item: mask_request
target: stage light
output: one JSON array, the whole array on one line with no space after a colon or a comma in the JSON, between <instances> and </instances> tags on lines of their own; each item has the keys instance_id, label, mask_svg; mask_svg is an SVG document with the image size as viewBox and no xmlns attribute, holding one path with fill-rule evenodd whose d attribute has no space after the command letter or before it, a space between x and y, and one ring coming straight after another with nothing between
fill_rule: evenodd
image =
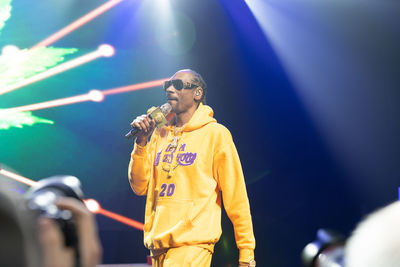
<instances>
[{"instance_id":1,"label":"stage light","mask_svg":"<svg viewBox=\"0 0 400 267\"><path fill-rule=\"evenodd\" d=\"M150 22L151 27L150 29L154 36L154 39L162 50L169 55L181 55L187 53L194 45L196 38L196 30L195 25L190 17L180 11L172 5L172 1L166 0L145 0L140 8L140 13L144 13Z\"/></svg>"},{"instance_id":2,"label":"stage light","mask_svg":"<svg viewBox=\"0 0 400 267\"><path fill-rule=\"evenodd\" d=\"M104 95L101 91L97 90L90 90L88 94L91 101L98 102L100 102L104 100Z\"/></svg>"},{"instance_id":3,"label":"stage light","mask_svg":"<svg viewBox=\"0 0 400 267\"><path fill-rule=\"evenodd\" d=\"M112 212L104 209L100 209L97 214L101 214L115 220L130 226L143 231L144 227L143 223L141 223L123 216Z\"/></svg>"},{"instance_id":4,"label":"stage light","mask_svg":"<svg viewBox=\"0 0 400 267\"><path fill-rule=\"evenodd\" d=\"M103 44L98 47L98 51L105 57L110 57L114 55L115 54L115 50L113 46L107 44Z\"/></svg>"},{"instance_id":5,"label":"stage light","mask_svg":"<svg viewBox=\"0 0 400 267\"><path fill-rule=\"evenodd\" d=\"M92 100L89 94L85 94L81 95L70 97L54 100L39 103L33 104L17 107L0 110L0 115L6 115L11 113L20 112L31 111L45 109L53 107L67 105L81 102L90 101Z\"/></svg>"},{"instance_id":6,"label":"stage light","mask_svg":"<svg viewBox=\"0 0 400 267\"><path fill-rule=\"evenodd\" d=\"M155 37L159 45L167 54L174 55L178 55L183 54L189 51L193 46L196 40L196 31L195 26L192 20L188 16L183 13L176 11L171 11L167 9L162 9L162 15L158 18L158 23L156 23L155 33Z\"/></svg>"},{"instance_id":7,"label":"stage light","mask_svg":"<svg viewBox=\"0 0 400 267\"><path fill-rule=\"evenodd\" d=\"M37 184L38 183L34 181L27 178L11 172L4 169L0 169L0 174L1 174L19 182L23 183L29 186L33 186Z\"/></svg>"},{"instance_id":8,"label":"stage light","mask_svg":"<svg viewBox=\"0 0 400 267\"><path fill-rule=\"evenodd\" d=\"M8 57L6 58L12 57L18 54L20 50L17 46L13 45L7 45L2 48L2 52L1 57Z\"/></svg>"},{"instance_id":9,"label":"stage light","mask_svg":"<svg viewBox=\"0 0 400 267\"><path fill-rule=\"evenodd\" d=\"M16 107L0 110L0 116L8 115L12 113L29 111L45 109L60 106L78 103L82 102L91 101L99 102L103 100L106 95L123 93L131 91L141 90L157 86L161 86L166 79L157 80L143 83L110 89L103 91L95 90L91 90L89 93L60 99L43 102L39 103Z\"/></svg>"},{"instance_id":10,"label":"stage light","mask_svg":"<svg viewBox=\"0 0 400 267\"><path fill-rule=\"evenodd\" d=\"M134 220L126 217L107 210L102 208L96 200L92 199L85 199L84 202L87 208L93 213L102 215L130 226L143 231L143 227L144 227L143 223ZM32 180L27 178L11 172L0 168L0 174L1 174L19 182L26 184L30 186L34 186L38 184L38 182ZM66 182L72 186L76 186L76 182L71 179Z\"/></svg>"},{"instance_id":11,"label":"stage light","mask_svg":"<svg viewBox=\"0 0 400 267\"><path fill-rule=\"evenodd\" d=\"M84 55L74 59L61 64L48 70L33 76L11 85L4 88L0 89L0 95L11 91L16 90L24 86L34 83L52 76L66 71L92 61L101 57L108 56L112 54L114 50L111 46L107 45L101 45L97 50Z\"/></svg>"},{"instance_id":12,"label":"stage light","mask_svg":"<svg viewBox=\"0 0 400 267\"><path fill-rule=\"evenodd\" d=\"M85 200L84 201L84 202L89 211L91 211L93 213L98 213L101 208L100 204L95 200L93 199L87 199Z\"/></svg>"},{"instance_id":13,"label":"stage light","mask_svg":"<svg viewBox=\"0 0 400 267\"><path fill-rule=\"evenodd\" d=\"M89 22L98 16L102 14L119 3L123 1L124 0L110 0L102 5L83 16L57 32L32 47L31 49L36 49L40 47L46 47L60 39L69 34L80 27Z\"/></svg>"},{"instance_id":14,"label":"stage light","mask_svg":"<svg viewBox=\"0 0 400 267\"><path fill-rule=\"evenodd\" d=\"M152 81L136 84L120 87L115 88L102 91L103 94L106 95L123 93L131 91L133 91L145 89L153 87L162 86L165 81L169 79L170 78L166 78L162 79Z\"/></svg>"}]
</instances>

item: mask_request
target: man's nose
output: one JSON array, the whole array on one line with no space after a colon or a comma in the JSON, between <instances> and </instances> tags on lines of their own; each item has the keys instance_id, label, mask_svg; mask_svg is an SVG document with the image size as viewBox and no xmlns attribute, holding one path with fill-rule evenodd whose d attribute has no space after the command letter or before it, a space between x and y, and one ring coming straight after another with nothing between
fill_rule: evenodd
<instances>
[{"instance_id":1,"label":"man's nose","mask_svg":"<svg viewBox=\"0 0 400 267\"><path fill-rule=\"evenodd\" d=\"M167 93L173 93L175 89L173 86L174 85L170 85L166 90Z\"/></svg>"}]
</instances>

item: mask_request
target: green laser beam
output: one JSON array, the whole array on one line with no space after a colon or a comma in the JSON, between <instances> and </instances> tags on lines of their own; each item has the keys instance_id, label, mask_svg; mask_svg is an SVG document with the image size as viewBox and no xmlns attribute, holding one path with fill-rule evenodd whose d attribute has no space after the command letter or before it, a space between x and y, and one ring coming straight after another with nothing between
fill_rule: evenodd
<instances>
[{"instance_id":1,"label":"green laser beam","mask_svg":"<svg viewBox=\"0 0 400 267\"><path fill-rule=\"evenodd\" d=\"M1 112L0 115L0 130L7 130L11 128L12 127L21 128L25 125L31 126L35 124L41 123L46 124L54 124L54 121L32 115L32 112L19 112L15 113L10 113L6 115L1 115Z\"/></svg>"},{"instance_id":2,"label":"green laser beam","mask_svg":"<svg viewBox=\"0 0 400 267\"><path fill-rule=\"evenodd\" d=\"M65 48L44 47L33 50L26 49L18 50L8 55L2 55L0 58L0 88L14 84L44 71L56 65L64 60L66 55L75 53L79 50L75 48Z\"/></svg>"},{"instance_id":3,"label":"green laser beam","mask_svg":"<svg viewBox=\"0 0 400 267\"><path fill-rule=\"evenodd\" d=\"M12 7L11 4L11 0L0 0L0 31L4 28L5 24L5 23L11 16L11 11Z\"/></svg>"}]
</instances>

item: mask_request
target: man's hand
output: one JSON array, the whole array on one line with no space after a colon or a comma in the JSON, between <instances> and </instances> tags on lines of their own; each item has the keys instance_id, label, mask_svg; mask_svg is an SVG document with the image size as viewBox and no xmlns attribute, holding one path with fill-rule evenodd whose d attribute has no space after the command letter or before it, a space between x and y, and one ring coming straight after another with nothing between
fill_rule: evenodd
<instances>
[{"instance_id":1,"label":"man's hand","mask_svg":"<svg viewBox=\"0 0 400 267\"><path fill-rule=\"evenodd\" d=\"M140 130L138 134L137 135L136 143L142 146L145 146L149 137L153 132L155 128L155 121L150 118L146 115L141 115L136 118L131 124L132 127L136 127Z\"/></svg>"},{"instance_id":2,"label":"man's hand","mask_svg":"<svg viewBox=\"0 0 400 267\"><path fill-rule=\"evenodd\" d=\"M255 260L250 261L249 263L239 262L239 266L237 267L255 267L256 265L256 264Z\"/></svg>"},{"instance_id":3,"label":"man's hand","mask_svg":"<svg viewBox=\"0 0 400 267\"><path fill-rule=\"evenodd\" d=\"M67 247L64 246L64 239L62 234L60 228L55 221L49 218L45 217L41 217L38 221L38 238L42 248L43 254L43 267L70 267L74 266L75 262L74 263L75 256L73 248Z\"/></svg>"},{"instance_id":4,"label":"man's hand","mask_svg":"<svg viewBox=\"0 0 400 267\"><path fill-rule=\"evenodd\" d=\"M66 209L71 211L75 219L80 253L80 266L85 267L94 267L101 262L102 248L98 238L96 222L92 213L85 207L83 203L73 198L59 198L55 204L61 209ZM59 227L54 220L47 218L40 218L38 223L39 225L39 241L42 246L44 259L44 267L74 267L75 254L72 248L68 248L64 246L64 240L63 235Z\"/></svg>"}]
</instances>

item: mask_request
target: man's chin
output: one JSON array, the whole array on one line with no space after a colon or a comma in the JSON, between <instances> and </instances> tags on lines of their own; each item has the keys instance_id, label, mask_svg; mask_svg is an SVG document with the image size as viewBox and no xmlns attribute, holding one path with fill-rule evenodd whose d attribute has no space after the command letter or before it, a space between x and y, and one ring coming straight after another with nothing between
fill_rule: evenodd
<instances>
[{"instance_id":1,"label":"man's chin","mask_svg":"<svg viewBox=\"0 0 400 267\"><path fill-rule=\"evenodd\" d=\"M172 99L167 101L171 106L172 108L172 112L176 112L175 111L177 107L177 101Z\"/></svg>"}]
</instances>

